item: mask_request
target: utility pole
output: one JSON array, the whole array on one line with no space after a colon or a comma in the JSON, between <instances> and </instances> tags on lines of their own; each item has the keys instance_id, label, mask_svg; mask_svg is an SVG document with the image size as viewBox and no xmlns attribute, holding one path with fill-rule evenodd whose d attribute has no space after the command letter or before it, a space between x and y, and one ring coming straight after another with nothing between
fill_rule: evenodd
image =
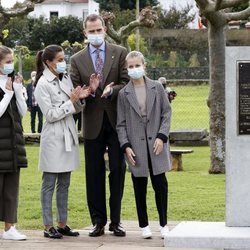
<instances>
[{"instance_id":1,"label":"utility pole","mask_svg":"<svg viewBox=\"0 0 250 250\"><path fill-rule=\"evenodd\" d=\"M140 37L139 28L137 28L136 31L136 50L139 51L140 49L140 44L139 46L140 41ZM139 17L139 0L136 0L136 19L140 18Z\"/></svg>"}]
</instances>

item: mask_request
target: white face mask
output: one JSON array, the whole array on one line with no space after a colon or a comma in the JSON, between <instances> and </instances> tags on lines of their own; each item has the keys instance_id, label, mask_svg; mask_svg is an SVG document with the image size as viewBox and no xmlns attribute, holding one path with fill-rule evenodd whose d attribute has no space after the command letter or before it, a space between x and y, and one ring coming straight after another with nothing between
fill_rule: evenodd
<instances>
[{"instance_id":1,"label":"white face mask","mask_svg":"<svg viewBox=\"0 0 250 250\"><path fill-rule=\"evenodd\" d=\"M2 74L6 75L11 74L14 70L14 63L10 63L8 64L4 64L3 68L0 68L0 70L2 73Z\"/></svg>"},{"instance_id":2,"label":"white face mask","mask_svg":"<svg viewBox=\"0 0 250 250\"><path fill-rule=\"evenodd\" d=\"M139 79L145 75L145 72L143 67L141 66L137 68L135 68L129 69L128 67L128 74L131 78L135 80Z\"/></svg>"},{"instance_id":3,"label":"white face mask","mask_svg":"<svg viewBox=\"0 0 250 250\"><path fill-rule=\"evenodd\" d=\"M56 72L60 74L60 73L64 73L66 70L67 66L65 61L60 62L56 63Z\"/></svg>"},{"instance_id":4,"label":"white face mask","mask_svg":"<svg viewBox=\"0 0 250 250\"><path fill-rule=\"evenodd\" d=\"M104 34L90 34L87 36L88 40L88 41L91 45L96 46L100 46L104 41Z\"/></svg>"}]
</instances>

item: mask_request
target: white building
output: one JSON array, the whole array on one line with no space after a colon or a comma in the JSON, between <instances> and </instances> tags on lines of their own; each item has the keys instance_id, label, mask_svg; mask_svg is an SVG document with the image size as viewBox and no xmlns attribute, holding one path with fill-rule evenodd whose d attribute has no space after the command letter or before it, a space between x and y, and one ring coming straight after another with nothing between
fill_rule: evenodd
<instances>
[{"instance_id":1,"label":"white building","mask_svg":"<svg viewBox=\"0 0 250 250\"><path fill-rule=\"evenodd\" d=\"M72 15L73 16L84 19L88 14L94 13L98 14L99 12L99 4L92 0L46 0L42 3L38 4L35 5L34 11L29 14L30 16L35 17L43 16L47 18L48 19L53 16L61 17L66 16Z\"/></svg>"},{"instance_id":2,"label":"white building","mask_svg":"<svg viewBox=\"0 0 250 250\"><path fill-rule=\"evenodd\" d=\"M196 4L195 0L158 0L160 4L163 8L164 9L168 10L172 7L174 6L178 9L181 9L187 6L187 4L192 6L192 10L191 8L190 13L195 14L195 18L193 22L189 25L190 28L197 29L198 27L198 21L199 11L196 5Z\"/></svg>"}]
</instances>

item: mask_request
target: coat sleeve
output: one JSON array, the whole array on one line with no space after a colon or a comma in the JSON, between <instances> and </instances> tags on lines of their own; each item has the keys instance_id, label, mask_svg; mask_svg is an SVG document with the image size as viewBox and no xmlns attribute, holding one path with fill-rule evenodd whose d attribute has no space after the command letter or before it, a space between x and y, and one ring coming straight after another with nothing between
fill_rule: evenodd
<instances>
[{"instance_id":1,"label":"coat sleeve","mask_svg":"<svg viewBox=\"0 0 250 250\"><path fill-rule=\"evenodd\" d=\"M160 127L158 132L157 137L158 138L162 139L164 143L168 141L169 131L170 133L171 116L172 112L170 104L166 94L162 86L162 85L159 84L158 87L158 91L159 91L161 107L161 122Z\"/></svg>"},{"instance_id":2,"label":"coat sleeve","mask_svg":"<svg viewBox=\"0 0 250 250\"><path fill-rule=\"evenodd\" d=\"M86 104L85 100L83 100L76 102L74 105L74 107L76 111L75 113L77 113L81 112L84 108Z\"/></svg>"},{"instance_id":3,"label":"coat sleeve","mask_svg":"<svg viewBox=\"0 0 250 250\"><path fill-rule=\"evenodd\" d=\"M63 119L66 117L71 115L76 112L75 108L71 100L66 101L65 103L58 107L52 105L49 91L48 90L46 84L43 84L43 82L38 82L38 83L35 90L35 97L42 112L45 117L47 122L52 123Z\"/></svg>"},{"instance_id":4,"label":"coat sleeve","mask_svg":"<svg viewBox=\"0 0 250 250\"><path fill-rule=\"evenodd\" d=\"M27 111L27 106L25 98L23 94L23 85L19 83L14 82L13 85L14 90L16 98L16 102L18 109L20 115L23 116L24 116Z\"/></svg>"},{"instance_id":5,"label":"coat sleeve","mask_svg":"<svg viewBox=\"0 0 250 250\"><path fill-rule=\"evenodd\" d=\"M118 134L118 138L120 143L120 145L123 151L128 147L132 147L129 141L127 134L126 123L125 106L124 102L124 98L121 92L120 92L118 96L117 109L117 122L116 129Z\"/></svg>"},{"instance_id":6,"label":"coat sleeve","mask_svg":"<svg viewBox=\"0 0 250 250\"><path fill-rule=\"evenodd\" d=\"M119 65L120 74L119 77L119 83L114 83L117 84L113 86L113 92L110 99L112 100L117 98L119 91L128 83L129 79L126 67L126 60L127 50L124 48L123 48L120 56Z\"/></svg>"}]
</instances>

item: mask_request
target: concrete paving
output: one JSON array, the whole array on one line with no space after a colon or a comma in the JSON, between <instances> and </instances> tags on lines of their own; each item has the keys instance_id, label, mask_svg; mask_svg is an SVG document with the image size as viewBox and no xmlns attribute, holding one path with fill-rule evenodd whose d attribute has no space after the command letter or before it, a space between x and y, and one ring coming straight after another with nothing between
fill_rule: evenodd
<instances>
[{"instance_id":1,"label":"concrete paving","mask_svg":"<svg viewBox=\"0 0 250 250\"><path fill-rule=\"evenodd\" d=\"M43 237L43 232L39 230L21 230L21 232L27 235L28 239L25 241L13 241L3 240L0 234L0 249L11 249L16 250L20 249L24 250L30 250L37 249L35 250L45 249L50 250L61 249L65 249L72 250L70 249L95 250L142 250L140 249L149 250L157 250L161 249L176 250L184 250L184 249L164 247L164 240L160 238L159 225L157 221L151 221L150 225L153 235L152 239L141 239L141 232L138 226L138 221L124 221L122 225L123 225L127 233L126 237L116 237L111 234L108 230L107 225L106 228L105 235L99 237L93 238L88 236L88 234L90 227L82 228L84 229L79 230L80 236L75 238L71 237L65 237L59 240L48 239ZM170 230L179 223L175 222L170 222L169 224ZM213 250L211 249L203 249L201 250Z\"/></svg>"}]
</instances>

